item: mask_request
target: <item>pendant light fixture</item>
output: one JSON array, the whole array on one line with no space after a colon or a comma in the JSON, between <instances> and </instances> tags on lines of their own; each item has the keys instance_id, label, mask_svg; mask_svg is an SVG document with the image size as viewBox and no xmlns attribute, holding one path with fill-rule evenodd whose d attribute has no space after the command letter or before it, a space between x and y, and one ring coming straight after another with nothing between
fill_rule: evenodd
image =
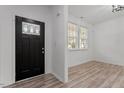
<instances>
[{"instance_id":1,"label":"pendant light fixture","mask_svg":"<svg viewBox=\"0 0 124 93\"><path fill-rule=\"evenodd\" d=\"M124 10L124 6L120 5L112 5L112 12L115 12L113 13L118 12Z\"/></svg>"}]
</instances>

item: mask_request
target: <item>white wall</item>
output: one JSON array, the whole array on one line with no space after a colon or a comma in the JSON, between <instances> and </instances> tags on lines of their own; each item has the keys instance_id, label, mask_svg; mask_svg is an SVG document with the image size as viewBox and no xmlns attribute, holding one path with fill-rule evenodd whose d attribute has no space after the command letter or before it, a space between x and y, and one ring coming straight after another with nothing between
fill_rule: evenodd
<instances>
[{"instance_id":1,"label":"white wall","mask_svg":"<svg viewBox=\"0 0 124 93\"><path fill-rule=\"evenodd\" d=\"M1 75L2 71L1 70L2 70L1 65L2 57L0 56L0 86L2 82L1 81ZM0 28L0 43L2 38L1 37L1 25ZM0 45L0 54L1 52L1 43Z\"/></svg>"},{"instance_id":2,"label":"white wall","mask_svg":"<svg viewBox=\"0 0 124 93\"><path fill-rule=\"evenodd\" d=\"M86 50L68 50L70 49L67 50L68 62L69 67L77 65L84 63L88 61L91 61L93 59L92 56L92 49L93 35L92 36L93 32L92 29L92 25L85 22L81 22L79 18L73 17L75 16L70 15L68 20L70 20L68 21L76 24L81 25L87 28L88 30L88 49Z\"/></svg>"},{"instance_id":3,"label":"white wall","mask_svg":"<svg viewBox=\"0 0 124 93\"><path fill-rule=\"evenodd\" d=\"M124 17L119 17L119 18L111 20L98 24L94 26L94 52L95 50L94 54L95 60L100 61L111 63L113 64L124 65Z\"/></svg>"},{"instance_id":4,"label":"white wall","mask_svg":"<svg viewBox=\"0 0 124 93\"><path fill-rule=\"evenodd\" d=\"M53 6L53 35L52 33L53 37L52 35L53 39L53 43L52 50L53 48L52 54L53 62L52 60L53 71L54 75L58 78L59 78L60 81L65 82L67 81L68 77L68 66L66 62L66 50L65 46L67 46L66 44L66 40L67 24L67 20L68 14L67 10L68 12L68 7L66 6ZM57 14L60 13L60 14L58 17Z\"/></svg>"},{"instance_id":5,"label":"white wall","mask_svg":"<svg viewBox=\"0 0 124 93\"><path fill-rule=\"evenodd\" d=\"M52 20L50 13L51 15L51 12L50 7L46 6L0 6L0 69L1 71L0 75L0 79L1 83L5 84L9 84L14 82L15 74L15 41L15 28L14 30L15 21L14 19L15 15L21 16L44 22L45 22L45 47L47 51L46 52L46 56L45 61L46 59L46 73L51 72L51 56L52 48L51 50L52 42L52 36L51 38L52 29L51 18Z\"/></svg>"}]
</instances>

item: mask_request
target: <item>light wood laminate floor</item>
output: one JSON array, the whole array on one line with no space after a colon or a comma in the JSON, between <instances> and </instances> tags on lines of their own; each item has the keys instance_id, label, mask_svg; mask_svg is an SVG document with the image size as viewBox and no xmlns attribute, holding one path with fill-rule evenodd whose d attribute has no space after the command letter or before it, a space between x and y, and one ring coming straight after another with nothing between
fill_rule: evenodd
<instances>
[{"instance_id":1,"label":"light wood laminate floor","mask_svg":"<svg viewBox=\"0 0 124 93\"><path fill-rule=\"evenodd\" d=\"M46 74L39 76L26 80L21 81L6 87L11 88L110 88L112 87L117 88L115 87L123 88L124 86L124 67L122 66L121 66L110 64L99 62L91 61L93 62L88 62L80 65L69 68L69 82L64 84L57 79L56 79L54 75L50 74Z\"/></svg>"}]
</instances>

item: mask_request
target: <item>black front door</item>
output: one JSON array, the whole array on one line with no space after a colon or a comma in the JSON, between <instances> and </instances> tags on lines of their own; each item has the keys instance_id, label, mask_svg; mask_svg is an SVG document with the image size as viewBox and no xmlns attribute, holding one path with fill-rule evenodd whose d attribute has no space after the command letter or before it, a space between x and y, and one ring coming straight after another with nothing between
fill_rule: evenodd
<instances>
[{"instance_id":1,"label":"black front door","mask_svg":"<svg viewBox=\"0 0 124 93\"><path fill-rule=\"evenodd\" d=\"M44 72L44 66L45 68L44 63L45 54L44 47L45 49L44 42L44 36L45 24L42 22L37 21L30 19L25 18L17 16L15 18L16 20L15 21L16 29L15 27L16 31L16 81L27 78L37 75L45 73Z\"/></svg>"}]
</instances>

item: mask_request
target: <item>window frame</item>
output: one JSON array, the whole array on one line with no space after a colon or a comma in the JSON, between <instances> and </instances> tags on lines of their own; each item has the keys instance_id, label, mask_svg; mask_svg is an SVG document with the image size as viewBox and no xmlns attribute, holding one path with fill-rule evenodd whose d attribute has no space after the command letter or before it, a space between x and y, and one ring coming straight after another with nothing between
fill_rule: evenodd
<instances>
[{"instance_id":1,"label":"window frame","mask_svg":"<svg viewBox=\"0 0 124 93\"><path fill-rule=\"evenodd\" d=\"M67 46L68 50L73 51L79 51L84 50L82 51L87 50L88 50L89 46L89 32L88 27L75 23L71 21L68 21L68 25L70 23L76 25L77 27L77 36L78 40L77 38L77 44L78 48L71 48L73 49L69 48L68 47L68 43L69 41L68 36L69 32L68 34L68 27L67 30ZM80 27L85 27L83 28L87 29L87 48L80 48Z\"/></svg>"}]
</instances>

